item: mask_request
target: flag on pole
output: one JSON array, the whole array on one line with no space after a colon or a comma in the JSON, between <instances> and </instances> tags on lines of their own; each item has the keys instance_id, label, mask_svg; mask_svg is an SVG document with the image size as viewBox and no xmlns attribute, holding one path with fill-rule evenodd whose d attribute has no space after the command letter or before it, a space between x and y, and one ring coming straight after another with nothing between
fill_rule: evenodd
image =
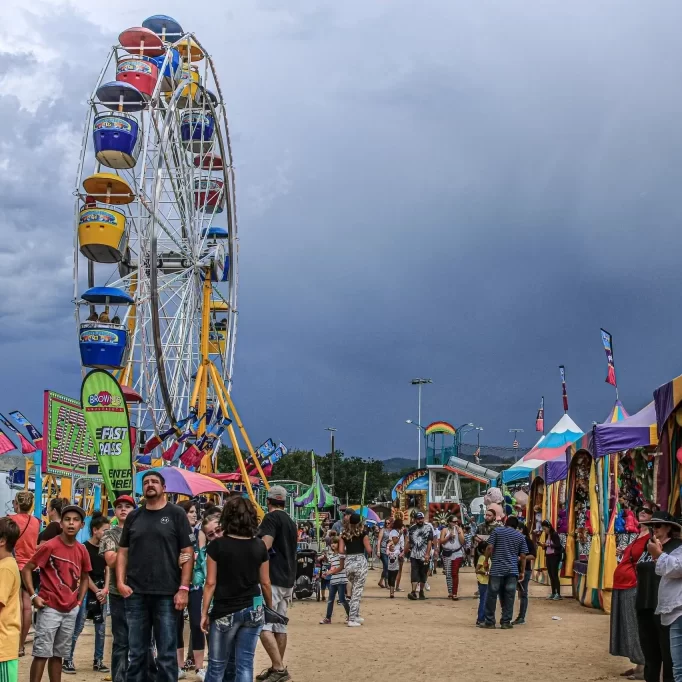
<instances>
[{"instance_id":1,"label":"flag on pole","mask_svg":"<svg viewBox=\"0 0 682 682\"><path fill-rule=\"evenodd\" d=\"M536 431L544 433L544 395L541 399L541 404L536 417Z\"/></svg>"},{"instance_id":2,"label":"flag on pole","mask_svg":"<svg viewBox=\"0 0 682 682\"><path fill-rule=\"evenodd\" d=\"M565 365L559 366L562 385L563 408L565 413L569 412L568 411L568 401L566 384L565 369Z\"/></svg>"},{"instance_id":3,"label":"flag on pole","mask_svg":"<svg viewBox=\"0 0 682 682\"><path fill-rule=\"evenodd\" d=\"M36 452L37 448L7 419L4 415L0 414L0 421L9 429L14 432L19 439L21 447L21 452L25 455L30 454Z\"/></svg>"},{"instance_id":4,"label":"flag on pole","mask_svg":"<svg viewBox=\"0 0 682 682\"><path fill-rule=\"evenodd\" d=\"M3 455L14 450L15 446L9 437L0 428L0 455Z\"/></svg>"},{"instance_id":5,"label":"flag on pole","mask_svg":"<svg viewBox=\"0 0 682 682\"><path fill-rule=\"evenodd\" d=\"M29 421L20 411L12 411L8 414L14 421L25 428L37 449L42 449L43 438L39 431Z\"/></svg>"},{"instance_id":6,"label":"flag on pole","mask_svg":"<svg viewBox=\"0 0 682 682\"><path fill-rule=\"evenodd\" d=\"M519 448L519 444L518 440L515 439L513 442L513 449L517 449Z\"/></svg>"},{"instance_id":7,"label":"flag on pole","mask_svg":"<svg viewBox=\"0 0 682 682\"><path fill-rule=\"evenodd\" d=\"M617 384L614 361L613 352L612 335L602 328L601 331L602 342L606 353L608 369L607 371L607 375L605 382L617 388Z\"/></svg>"},{"instance_id":8,"label":"flag on pole","mask_svg":"<svg viewBox=\"0 0 682 682\"><path fill-rule=\"evenodd\" d=\"M480 459L480 447L478 447L474 453L473 457L474 457L476 463L478 463Z\"/></svg>"}]
</instances>

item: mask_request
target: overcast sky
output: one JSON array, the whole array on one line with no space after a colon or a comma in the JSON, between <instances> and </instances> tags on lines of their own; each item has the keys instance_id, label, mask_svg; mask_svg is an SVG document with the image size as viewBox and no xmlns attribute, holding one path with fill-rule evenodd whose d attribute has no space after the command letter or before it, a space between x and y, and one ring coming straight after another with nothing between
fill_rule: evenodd
<instances>
[{"instance_id":1,"label":"overcast sky","mask_svg":"<svg viewBox=\"0 0 682 682\"><path fill-rule=\"evenodd\" d=\"M93 3L85 0L22 3L4 0L0 18L0 411L19 409L40 424L43 388L78 396L80 370L72 303L73 193L87 97L117 33L160 11L174 16L212 52L227 102L236 164L240 238L239 330L233 395L254 442L271 436L293 446L326 450L326 426L338 427L337 444L348 454L368 457L415 456L417 432L404 421L417 416L416 375L434 379L424 391L423 421L473 422L484 427L484 443L510 445L509 428L524 428L521 444L532 445L538 400L545 395L548 427L562 416L558 364L566 364L571 415L583 430L606 417L614 400L599 334L600 325L612 332L622 401L631 413L650 402L654 388L680 374L679 250L682 246L682 97L680 83L682 5L679 0L547 1L381 0L256 0Z\"/></svg>"}]
</instances>

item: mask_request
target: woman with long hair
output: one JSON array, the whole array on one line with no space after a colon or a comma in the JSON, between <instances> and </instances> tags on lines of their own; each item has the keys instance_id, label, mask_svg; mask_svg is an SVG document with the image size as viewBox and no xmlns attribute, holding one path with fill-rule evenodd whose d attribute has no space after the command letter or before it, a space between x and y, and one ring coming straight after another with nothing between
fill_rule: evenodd
<instances>
[{"instance_id":1,"label":"woman with long hair","mask_svg":"<svg viewBox=\"0 0 682 682\"><path fill-rule=\"evenodd\" d=\"M190 640L188 648L188 662L186 663L184 657L184 611L178 611L177 640L177 653L179 670L187 669L192 665L189 661L190 650L195 669L201 672L204 661L205 637L201 627L201 611L204 583L206 575L206 537L201 528L197 527L198 515L196 503L190 500L186 500L177 503L186 513L190 526L193 530L193 539L194 561L191 584L188 597L188 608L190 631Z\"/></svg>"},{"instance_id":2,"label":"woman with long hair","mask_svg":"<svg viewBox=\"0 0 682 682\"><path fill-rule=\"evenodd\" d=\"M354 513L349 516L344 517L342 534L340 538L339 549L341 560L340 569L345 569L347 578L351 586L352 591L348 623L349 627L359 627L364 619L360 619L359 612L360 603L368 571L368 564L365 553L371 554L371 547L367 531L359 514Z\"/></svg>"},{"instance_id":3,"label":"woman with long hair","mask_svg":"<svg viewBox=\"0 0 682 682\"><path fill-rule=\"evenodd\" d=\"M388 587L387 583L388 575L388 557L387 548L390 538L390 534L392 526L392 519L388 518L379 533L377 544L379 549L379 555L382 565L382 571L380 580L378 584L382 589Z\"/></svg>"},{"instance_id":4,"label":"woman with long hair","mask_svg":"<svg viewBox=\"0 0 682 682\"><path fill-rule=\"evenodd\" d=\"M519 593L519 597L520 607L518 616L513 625L524 625L527 612L529 591L529 584L532 573L532 569L536 554L536 547L533 541L528 526L524 523L519 524L519 531L523 534L526 541L526 563L523 582L517 583L517 589Z\"/></svg>"},{"instance_id":5,"label":"woman with long hair","mask_svg":"<svg viewBox=\"0 0 682 682\"><path fill-rule=\"evenodd\" d=\"M36 552L40 528L40 520L31 514L34 502L34 494L29 491L21 491L16 493L13 503L14 513L8 516L19 526L20 534L14 548L15 558L20 571ZM19 656L24 656L25 641L31 625L32 609L30 596L22 581L21 598L21 626ZM34 586L38 583L34 574Z\"/></svg>"},{"instance_id":6,"label":"woman with long hair","mask_svg":"<svg viewBox=\"0 0 682 682\"><path fill-rule=\"evenodd\" d=\"M637 538L622 551L620 562L615 570L613 578L612 601L610 620L610 634L609 651L611 655L628 658L633 667L621 675L625 677L632 677L643 680L644 656L640 645L635 604L637 596L637 563L645 552L650 538L650 531L646 525L640 525L640 532ZM644 507L638 510L638 519L641 524L651 520L652 512L650 508Z\"/></svg>"},{"instance_id":7,"label":"woman with long hair","mask_svg":"<svg viewBox=\"0 0 682 682\"><path fill-rule=\"evenodd\" d=\"M407 530L404 525L402 517L397 517L393 519L392 528L395 531L399 533L399 545L400 549L399 560L399 568L398 575L396 579L395 591L400 592L405 591L400 588L400 583L402 575L404 560L404 555L405 537Z\"/></svg>"},{"instance_id":8,"label":"woman with long hair","mask_svg":"<svg viewBox=\"0 0 682 682\"><path fill-rule=\"evenodd\" d=\"M464 557L464 533L458 519L455 515L450 515L447 520L447 525L443 527L440 534L441 554L448 592L448 598L457 601L458 599L459 573Z\"/></svg>"},{"instance_id":9,"label":"woman with long hair","mask_svg":"<svg viewBox=\"0 0 682 682\"><path fill-rule=\"evenodd\" d=\"M207 572L203 598L201 626L203 631L209 635L208 667L205 682L253 682L253 664L254 654L265 619L263 605L272 606L272 592L269 571L269 554L264 542L256 536L258 525L256 510L251 501L241 497L230 497L226 502L220 520L223 536L212 540L207 547Z\"/></svg>"},{"instance_id":10,"label":"woman with long hair","mask_svg":"<svg viewBox=\"0 0 682 682\"><path fill-rule=\"evenodd\" d=\"M539 547L545 548L547 569L550 580L552 593L547 599L550 600L561 600L559 569L562 557L563 549L559 534L548 520L543 520L541 524L545 538L545 542L538 542Z\"/></svg>"}]
</instances>

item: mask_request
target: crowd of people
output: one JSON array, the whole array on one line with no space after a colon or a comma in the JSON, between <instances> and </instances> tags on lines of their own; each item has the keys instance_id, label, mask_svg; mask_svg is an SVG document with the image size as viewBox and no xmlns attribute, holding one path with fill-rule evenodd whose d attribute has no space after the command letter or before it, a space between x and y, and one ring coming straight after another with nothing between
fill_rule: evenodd
<instances>
[{"instance_id":1,"label":"crowd of people","mask_svg":"<svg viewBox=\"0 0 682 682\"><path fill-rule=\"evenodd\" d=\"M112 682L174 682L193 669L204 682L253 682L254 655L259 641L271 664L254 678L260 682L285 682L291 678L286 663L288 613L297 579L297 548L312 540L312 528L299 528L285 511L288 493L282 486L271 486L267 496L267 512L260 521L253 503L237 493L227 497L222 508L190 500L174 504L167 498L163 474L151 470L142 477L142 501L123 495L114 501L112 519L97 512L90 517L86 541L76 540L86 523L85 511L62 497L50 501L45 529L33 514L33 494L25 490L16 494L13 514L0 519L0 681L15 682L30 628L34 626L30 682L41 682L46 667L51 682L76 672L74 653L86 620L94 622L93 671L110 674ZM559 570L564 557L560 535L546 519L539 524L542 534L511 515L502 524L490 510L480 525L464 525L456 514L436 528L417 510L407 525L401 516L387 519L381 528L369 527L355 510L343 508L340 520L323 524L318 555L322 595L327 607L319 624L331 625L335 607L340 605L347 627L360 628L362 596L374 556L381 567L379 585L392 600L399 591L403 569L409 570L408 600L426 600L430 578L442 567L449 600L459 600L461 565L474 565L479 599L476 626L483 629L508 629L525 624L529 607L528 588L538 545L545 550L552 600L561 599ZM627 657L633 665L623 676L653 682L682 682L682 524L670 514L644 507L638 511L640 534L620 554L612 595L610 654ZM111 671L104 662L106 621L111 622Z\"/></svg>"}]
</instances>

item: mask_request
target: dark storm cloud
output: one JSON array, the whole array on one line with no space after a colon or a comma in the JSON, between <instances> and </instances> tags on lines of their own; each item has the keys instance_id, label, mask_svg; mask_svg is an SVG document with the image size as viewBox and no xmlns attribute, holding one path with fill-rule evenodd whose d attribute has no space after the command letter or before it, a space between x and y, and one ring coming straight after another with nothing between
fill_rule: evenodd
<instances>
[{"instance_id":1,"label":"dark storm cloud","mask_svg":"<svg viewBox=\"0 0 682 682\"><path fill-rule=\"evenodd\" d=\"M508 444L510 427L526 428L522 443L533 443L533 420L541 394L546 396L548 426L561 416L558 364L567 364L571 415L583 429L608 414L614 391L603 383L605 368L598 327L612 331L622 399L631 412L647 403L655 386L679 373L676 308L682 106L677 71L682 51L677 34L682 7L676 2L533 3L406 2L270 2L211 8L211 20L187 22L181 3L167 7L212 50L227 98L237 170L240 229L240 322L234 394L254 441L271 436L302 447L326 448L325 425L338 426L338 444L351 455L413 455L414 431L403 420L416 417L416 392L409 382L414 376L431 376L435 383L424 390L424 419L482 424L485 443ZM58 94L28 115L18 116L16 99L0 96L0 121L11 121L17 135L0 141L0 159L12 159L0 185L0 200L13 244L37 229L43 248L38 265L25 248L7 255L29 263L41 286L13 270L9 283L16 298L9 312L21 330L23 313L34 306L59 316L45 360L24 369L24 401L32 401L54 373L54 388L78 386L77 354L70 315L71 198L74 150L49 142L58 121L78 146L87 95L115 31L102 32L73 12L37 24L46 42L57 24ZM6 72L43 68L29 52L1 61ZM155 9L129 5L125 20L137 21ZM35 168L58 168L65 178L55 185ZM73 52L74 41L85 34L95 36L85 51ZM14 344L12 358L25 358L20 344Z\"/></svg>"}]
</instances>

